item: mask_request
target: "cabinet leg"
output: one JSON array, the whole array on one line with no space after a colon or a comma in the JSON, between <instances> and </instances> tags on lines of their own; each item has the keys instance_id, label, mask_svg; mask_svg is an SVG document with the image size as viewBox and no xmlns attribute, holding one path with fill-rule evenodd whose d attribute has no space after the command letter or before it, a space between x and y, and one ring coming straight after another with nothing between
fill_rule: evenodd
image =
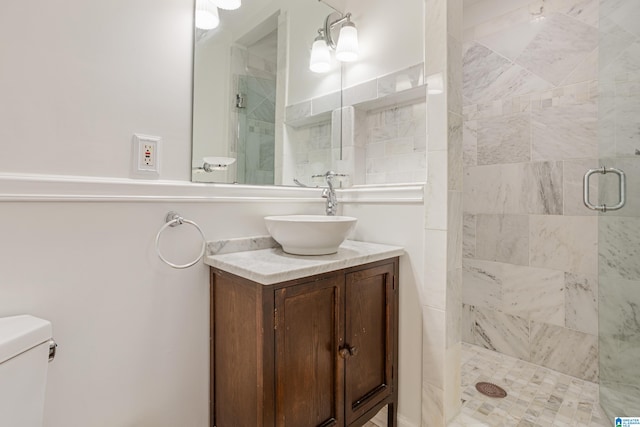
<instances>
[{"instance_id":1,"label":"cabinet leg","mask_svg":"<svg viewBox=\"0 0 640 427\"><path fill-rule=\"evenodd\" d=\"M396 405L393 403L389 403L387 407L388 418L387 423L387 427L395 427L396 425Z\"/></svg>"}]
</instances>

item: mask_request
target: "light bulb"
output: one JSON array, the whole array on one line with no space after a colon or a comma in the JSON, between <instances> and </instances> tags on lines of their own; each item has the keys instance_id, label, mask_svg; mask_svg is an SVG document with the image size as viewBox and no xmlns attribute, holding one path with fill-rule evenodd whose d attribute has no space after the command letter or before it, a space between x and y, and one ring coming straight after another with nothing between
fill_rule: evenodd
<instances>
[{"instance_id":1,"label":"light bulb","mask_svg":"<svg viewBox=\"0 0 640 427\"><path fill-rule=\"evenodd\" d=\"M213 0L214 3L218 8L226 10L233 10L237 9L241 7L241 0Z\"/></svg>"},{"instance_id":2,"label":"light bulb","mask_svg":"<svg viewBox=\"0 0 640 427\"><path fill-rule=\"evenodd\" d=\"M330 70L331 64L331 58L329 49L325 40L321 36L316 38L314 42L312 47L309 66L310 70L316 73L324 73Z\"/></svg>"},{"instance_id":3,"label":"light bulb","mask_svg":"<svg viewBox=\"0 0 640 427\"><path fill-rule=\"evenodd\" d=\"M206 30L210 30L215 28L219 26L220 21L217 7L209 0L196 0L195 24L196 28Z\"/></svg>"},{"instance_id":4,"label":"light bulb","mask_svg":"<svg viewBox=\"0 0 640 427\"><path fill-rule=\"evenodd\" d=\"M357 60L359 51L357 30L355 26L352 22L348 21L342 27L340 31L336 51L336 58L342 62L352 62Z\"/></svg>"}]
</instances>

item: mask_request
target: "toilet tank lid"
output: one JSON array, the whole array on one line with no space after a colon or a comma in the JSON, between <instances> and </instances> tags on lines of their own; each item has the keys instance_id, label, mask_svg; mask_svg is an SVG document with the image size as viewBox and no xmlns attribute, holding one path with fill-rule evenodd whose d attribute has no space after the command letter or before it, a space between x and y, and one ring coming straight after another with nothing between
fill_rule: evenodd
<instances>
[{"instance_id":1,"label":"toilet tank lid","mask_svg":"<svg viewBox=\"0 0 640 427\"><path fill-rule=\"evenodd\" d=\"M52 327L50 322L30 315L20 315L8 317L0 318L0 364L15 356L49 340L52 336Z\"/></svg>"}]
</instances>

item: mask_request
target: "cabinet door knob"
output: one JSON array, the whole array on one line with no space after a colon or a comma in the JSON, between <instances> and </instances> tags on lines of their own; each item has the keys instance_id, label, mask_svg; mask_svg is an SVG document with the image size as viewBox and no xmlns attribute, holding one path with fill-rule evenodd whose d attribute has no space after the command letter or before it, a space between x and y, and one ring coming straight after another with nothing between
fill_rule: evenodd
<instances>
[{"instance_id":1,"label":"cabinet door knob","mask_svg":"<svg viewBox=\"0 0 640 427\"><path fill-rule=\"evenodd\" d=\"M359 350L356 346L353 347L346 345L345 346L339 349L339 354L343 359L347 359L352 356L356 356L358 354Z\"/></svg>"}]
</instances>

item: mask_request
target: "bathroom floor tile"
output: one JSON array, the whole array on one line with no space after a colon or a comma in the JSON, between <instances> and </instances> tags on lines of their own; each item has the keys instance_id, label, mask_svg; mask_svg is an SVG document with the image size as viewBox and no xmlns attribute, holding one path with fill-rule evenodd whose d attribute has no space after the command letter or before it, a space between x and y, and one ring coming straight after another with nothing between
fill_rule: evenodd
<instances>
[{"instance_id":1,"label":"bathroom floor tile","mask_svg":"<svg viewBox=\"0 0 640 427\"><path fill-rule=\"evenodd\" d=\"M503 426L507 427L524 426L540 427L573 426L604 427L613 424L607 423L598 403L598 388L597 384L562 374L552 370L502 354L464 343L462 343L462 411L448 426L457 427ZM490 398L479 393L474 385L481 381L493 383L507 390L507 398Z\"/></svg>"}]
</instances>

